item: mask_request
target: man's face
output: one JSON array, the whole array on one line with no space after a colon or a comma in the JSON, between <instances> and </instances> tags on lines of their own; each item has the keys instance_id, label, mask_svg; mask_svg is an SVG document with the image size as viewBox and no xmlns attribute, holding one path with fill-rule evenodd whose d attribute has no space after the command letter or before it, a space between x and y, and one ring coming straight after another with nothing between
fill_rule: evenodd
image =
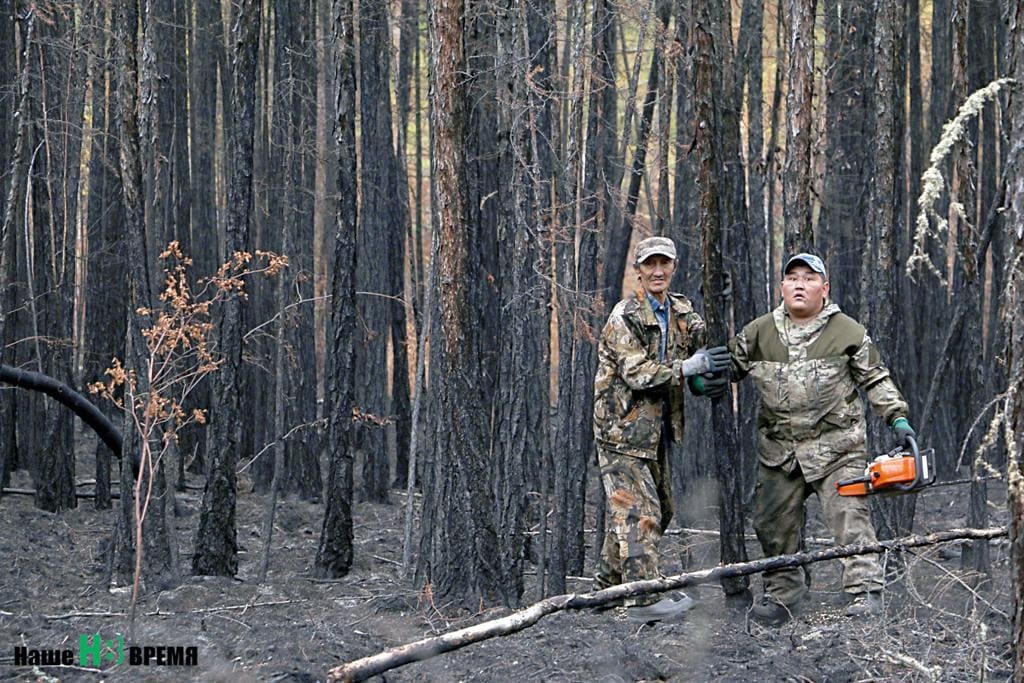
<instances>
[{"instance_id":1,"label":"man's face","mask_svg":"<svg viewBox=\"0 0 1024 683\"><path fill-rule=\"evenodd\" d=\"M781 286L784 303L791 316L797 319L803 319L815 316L822 310L825 299L829 292L829 284L822 275L812 270L808 266L797 263L784 276Z\"/></svg>"},{"instance_id":2,"label":"man's face","mask_svg":"<svg viewBox=\"0 0 1024 683\"><path fill-rule=\"evenodd\" d=\"M655 254L646 259L637 266L642 287L649 293L657 298L661 299L663 295L668 289L675 267L674 260L664 255Z\"/></svg>"}]
</instances>

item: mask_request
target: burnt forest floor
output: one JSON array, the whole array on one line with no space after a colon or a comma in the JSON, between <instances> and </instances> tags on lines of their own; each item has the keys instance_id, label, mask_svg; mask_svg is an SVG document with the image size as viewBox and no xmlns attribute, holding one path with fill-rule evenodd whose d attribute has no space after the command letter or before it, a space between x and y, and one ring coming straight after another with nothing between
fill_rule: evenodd
<instances>
[{"instance_id":1,"label":"burnt forest floor","mask_svg":"<svg viewBox=\"0 0 1024 683\"><path fill-rule=\"evenodd\" d=\"M400 567L405 494L393 491L391 505L361 503L355 506L356 563L347 578L328 583L310 578L322 520L322 506L287 498L279 503L268 580L256 586L266 496L243 492L238 499L239 574L236 579L188 577L176 588L142 597L134 642L141 645L194 645L199 649L196 668L106 665L96 672L76 667L79 633L101 633L105 639L128 631L128 590L103 585L105 547L111 536L113 511L96 511L88 498L72 511L54 515L35 509L29 496L8 495L0 499L0 681L85 680L324 681L328 668L397 645L507 614L509 610L484 604L478 614L456 613L432 602L404 578ZM1010 676L1010 593L1006 539L990 542L993 578L978 589L978 576L961 570L961 545L930 546L905 555L906 567L887 584L884 615L857 621L844 617L838 561L813 564L811 593L793 620L780 628L766 628L748 620L745 610L728 606L717 583L686 590L699 601L682 622L650 626L631 623L618 612L559 612L518 634L493 639L385 673L388 681L738 681L1007 680ZM922 533L964 526L968 491L963 485L931 489L919 495L915 531ZM702 568L717 564L717 538L680 532L676 521L661 543L664 574ZM182 567L188 568L202 490L176 493L179 512L173 519ZM14 646L42 649L75 649L74 667L13 667ZM684 524L717 529L716 514L693 494ZM989 484L991 525L1006 524L1003 482ZM80 439L79 480L92 478L91 442ZM811 540L828 537L813 498L807 531ZM529 564L524 605L537 601L536 567ZM10 486L31 487L26 471L16 471ZM569 579L569 591L588 592L589 580ZM587 504L588 530L594 527L594 506ZM587 548L586 574L593 569L593 548ZM757 542L749 540L750 557L761 557Z\"/></svg>"}]
</instances>

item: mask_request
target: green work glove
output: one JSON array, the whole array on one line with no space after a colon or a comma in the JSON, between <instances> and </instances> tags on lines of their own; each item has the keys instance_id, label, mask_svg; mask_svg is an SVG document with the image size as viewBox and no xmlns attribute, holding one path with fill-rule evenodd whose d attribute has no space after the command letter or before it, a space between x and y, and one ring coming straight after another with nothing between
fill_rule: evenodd
<instances>
[{"instance_id":1,"label":"green work glove","mask_svg":"<svg viewBox=\"0 0 1024 683\"><path fill-rule=\"evenodd\" d=\"M897 444L904 448L910 448L910 439L916 439L916 432L910 425L906 418L900 417L893 421L891 427Z\"/></svg>"}]
</instances>

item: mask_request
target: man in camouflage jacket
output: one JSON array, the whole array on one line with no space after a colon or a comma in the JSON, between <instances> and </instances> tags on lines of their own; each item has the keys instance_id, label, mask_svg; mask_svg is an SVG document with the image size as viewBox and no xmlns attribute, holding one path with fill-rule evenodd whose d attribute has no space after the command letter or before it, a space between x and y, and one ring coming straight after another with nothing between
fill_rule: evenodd
<instances>
[{"instance_id":1,"label":"man in camouflage jacket","mask_svg":"<svg viewBox=\"0 0 1024 683\"><path fill-rule=\"evenodd\" d=\"M908 407L863 326L845 314L828 298L829 286L825 265L819 257L805 253L790 258L784 269L782 286L783 304L745 326L731 342L733 379L752 376L760 398L757 426L759 469L754 501L754 526L766 556L797 552L804 519L804 502L812 491L818 494L826 522L839 545L876 540L866 498L838 496L835 483L862 475L867 460L864 409L857 390L862 390L878 415L893 429L901 443L914 434L907 420ZM874 554L842 559L844 590L852 596L846 612L851 616L875 613L881 608L882 570ZM764 573L765 595L753 608L753 617L774 625L789 620L790 610L807 592L803 572L797 568Z\"/></svg>"},{"instance_id":2,"label":"man in camouflage jacket","mask_svg":"<svg viewBox=\"0 0 1024 683\"><path fill-rule=\"evenodd\" d=\"M672 240L654 236L638 243L634 262L641 285L634 295L616 304L602 332L598 349L598 366L595 379L594 428L601 476L606 496L606 533L596 575L597 590L623 582L659 577L657 543L672 516L667 442L681 440L683 432L683 378L727 370L730 356L725 346L705 351L705 324L686 297L667 291L675 265L676 251ZM651 605L652 599L644 596L627 600L633 618L644 621L669 618L691 604L669 597Z\"/></svg>"}]
</instances>

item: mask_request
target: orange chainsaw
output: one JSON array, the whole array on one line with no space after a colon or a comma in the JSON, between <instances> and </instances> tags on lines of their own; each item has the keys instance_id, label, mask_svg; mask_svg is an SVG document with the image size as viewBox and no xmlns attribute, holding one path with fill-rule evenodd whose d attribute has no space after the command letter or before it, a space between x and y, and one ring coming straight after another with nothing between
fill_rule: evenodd
<instances>
[{"instance_id":1,"label":"orange chainsaw","mask_svg":"<svg viewBox=\"0 0 1024 683\"><path fill-rule=\"evenodd\" d=\"M838 494L844 496L858 496L876 494L892 494L916 491L933 483L936 475L934 465L934 449L920 451L914 437L909 437L910 450L898 447L887 453L879 456L868 463L863 476L845 480L835 483Z\"/></svg>"}]
</instances>

